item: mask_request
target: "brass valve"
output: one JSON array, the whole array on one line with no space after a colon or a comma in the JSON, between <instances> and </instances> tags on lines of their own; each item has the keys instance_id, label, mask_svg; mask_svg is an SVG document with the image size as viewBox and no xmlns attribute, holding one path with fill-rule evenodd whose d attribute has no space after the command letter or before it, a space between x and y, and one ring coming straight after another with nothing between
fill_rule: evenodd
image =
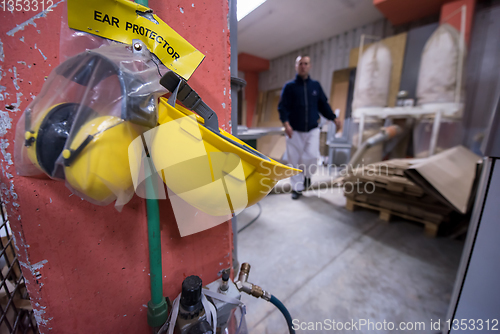
<instances>
[{"instance_id":1,"label":"brass valve","mask_svg":"<svg viewBox=\"0 0 500 334\"><path fill-rule=\"evenodd\" d=\"M257 298L262 298L268 301L272 298L270 293L264 290L259 286L248 282L248 278L251 266L247 263L242 263L238 279L239 280L234 283L240 292L244 292Z\"/></svg>"}]
</instances>

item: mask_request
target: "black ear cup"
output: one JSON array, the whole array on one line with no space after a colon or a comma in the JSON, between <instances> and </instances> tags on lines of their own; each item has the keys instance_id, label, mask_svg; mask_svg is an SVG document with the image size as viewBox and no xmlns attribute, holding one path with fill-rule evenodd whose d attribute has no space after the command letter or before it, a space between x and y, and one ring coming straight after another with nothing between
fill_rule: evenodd
<instances>
[{"instance_id":1,"label":"black ear cup","mask_svg":"<svg viewBox=\"0 0 500 334\"><path fill-rule=\"evenodd\" d=\"M60 178L64 178L63 170L56 171L55 164L64 148L77 117L81 120L86 119L93 113L93 110L77 103L62 103L50 109L41 122L36 137L35 141L36 159L41 169L47 174L53 177Z\"/></svg>"}]
</instances>

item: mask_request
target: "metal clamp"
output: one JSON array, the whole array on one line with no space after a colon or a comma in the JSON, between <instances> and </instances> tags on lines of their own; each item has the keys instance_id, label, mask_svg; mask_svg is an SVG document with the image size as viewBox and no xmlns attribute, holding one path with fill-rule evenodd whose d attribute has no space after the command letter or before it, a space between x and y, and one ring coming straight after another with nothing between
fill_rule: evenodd
<instances>
[{"instance_id":1,"label":"metal clamp","mask_svg":"<svg viewBox=\"0 0 500 334\"><path fill-rule=\"evenodd\" d=\"M194 111L204 119L204 125L214 132L219 133L219 128L217 115L183 79L176 75L173 71L168 71L160 80L160 84L173 93L171 94L172 101L175 106L175 100L179 100L187 108Z\"/></svg>"}]
</instances>

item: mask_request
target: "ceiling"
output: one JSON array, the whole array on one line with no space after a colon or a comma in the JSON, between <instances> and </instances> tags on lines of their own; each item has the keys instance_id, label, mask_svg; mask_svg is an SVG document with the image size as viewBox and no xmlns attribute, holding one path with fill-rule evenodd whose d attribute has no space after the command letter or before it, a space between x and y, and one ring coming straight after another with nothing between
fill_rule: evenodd
<instances>
[{"instance_id":1,"label":"ceiling","mask_svg":"<svg viewBox=\"0 0 500 334\"><path fill-rule=\"evenodd\" d=\"M243 52L267 59L273 59L306 46L360 26L382 19L383 15L374 7L373 0L268 0L238 22L238 54Z\"/></svg>"}]
</instances>

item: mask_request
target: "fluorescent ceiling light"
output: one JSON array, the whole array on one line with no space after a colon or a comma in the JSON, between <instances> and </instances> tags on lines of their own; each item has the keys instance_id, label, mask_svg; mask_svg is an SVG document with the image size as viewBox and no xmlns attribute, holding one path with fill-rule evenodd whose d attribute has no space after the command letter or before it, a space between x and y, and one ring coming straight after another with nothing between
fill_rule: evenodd
<instances>
[{"instance_id":1,"label":"fluorescent ceiling light","mask_svg":"<svg viewBox=\"0 0 500 334\"><path fill-rule=\"evenodd\" d=\"M239 21L244 17L261 5L261 4L265 2L267 0L237 0L237 20Z\"/></svg>"}]
</instances>

